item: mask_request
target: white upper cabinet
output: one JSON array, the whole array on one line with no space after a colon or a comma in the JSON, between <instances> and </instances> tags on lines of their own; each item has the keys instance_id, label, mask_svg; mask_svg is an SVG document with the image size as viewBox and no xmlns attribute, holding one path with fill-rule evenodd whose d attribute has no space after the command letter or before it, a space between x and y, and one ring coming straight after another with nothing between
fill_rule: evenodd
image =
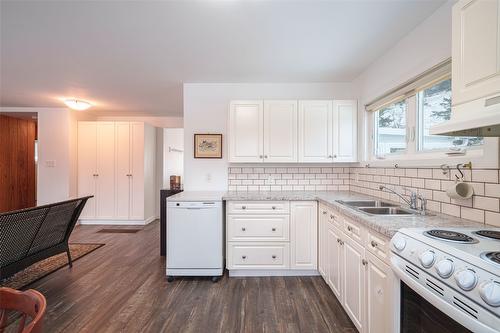
<instances>
[{"instance_id":1,"label":"white upper cabinet","mask_svg":"<svg viewBox=\"0 0 500 333\"><path fill-rule=\"evenodd\" d=\"M234 101L230 103L229 118L229 162L263 162L263 143L264 121L263 103L260 99L256 101Z\"/></svg>"},{"instance_id":2,"label":"white upper cabinet","mask_svg":"<svg viewBox=\"0 0 500 333\"><path fill-rule=\"evenodd\" d=\"M354 100L335 100L333 103L333 162L357 162L357 102Z\"/></svg>"},{"instance_id":3,"label":"white upper cabinet","mask_svg":"<svg viewBox=\"0 0 500 333\"><path fill-rule=\"evenodd\" d=\"M230 102L228 135L229 139L229 162L238 163L292 163L297 162L316 163L353 162L357 161L357 102L353 100L305 100L301 101L291 100L257 100L255 101L234 101Z\"/></svg>"},{"instance_id":4,"label":"white upper cabinet","mask_svg":"<svg viewBox=\"0 0 500 333\"><path fill-rule=\"evenodd\" d=\"M308 100L308 101L299 101L299 162L333 162L333 149L332 145L333 131L332 125L333 107L333 102L330 100Z\"/></svg>"},{"instance_id":5,"label":"white upper cabinet","mask_svg":"<svg viewBox=\"0 0 500 333\"><path fill-rule=\"evenodd\" d=\"M297 100L276 100L274 101L265 101L264 104L264 162L297 162L298 158L297 151Z\"/></svg>"},{"instance_id":6,"label":"white upper cabinet","mask_svg":"<svg viewBox=\"0 0 500 333\"><path fill-rule=\"evenodd\" d=\"M462 0L453 6L452 33L452 83L453 105L455 105L500 93L500 0Z\"/></svg>"}]
</instances>

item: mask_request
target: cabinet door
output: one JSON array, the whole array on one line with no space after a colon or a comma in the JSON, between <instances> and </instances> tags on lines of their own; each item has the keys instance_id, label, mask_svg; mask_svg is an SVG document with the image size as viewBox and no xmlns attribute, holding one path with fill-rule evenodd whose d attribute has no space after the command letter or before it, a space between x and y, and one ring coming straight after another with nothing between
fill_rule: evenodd
<instances>
[{"instance_id":1,"label":"cabinet door","mask_svg":"<svg viewBox=\"0 0 500 333\"><path fill-rule=\"evenodd\" d=\"M333 158L334 162L357 162L357 102L354 100L337 100L333 102Z\"/></svg>"},{"instance_id":2,"label":"cabinet door","mask_svg":"<svg viewBox=\"0 0 500 333\"><path fill-rule=\"evenodd\" d=\"M78 196L93 195L95 197L88 200L80 216L81 219L94 219L96 216L96 205L97 195L96 191L97 165L97 126L96 122L78 122L77 158L78 188Z\"/></svg>"},{"instance_id":3,"label":"cabinet door","mask_svg":"<svg viewBox=\"0 0 500 333\"><path fill-rule=\"evenodd\" d=\"M272 163L275 162L297 162L297 144L298 140L297 133L297 101L293 100L279 100L275 101L264 101L264 162Z\"/></svg>"},{"instance_id":4,"label":"cabinet door","mask_svg":"<svg viewBox=\"0 0 500 333\"><path fill-rule=\"evenodd\" d=\"M452 82L453 104L457 105L465 102L500 93L500 0L463 0L454 5L452 17Z\"/></svg>"},{"instance_id":5,"label":"cabinet door","mask_svg":"<svg viewBox=\"0 0 500 333\"><path fill-rule=\"evenodd\" d=\"M144 123L136 122L130 122L130 155L131 177L130 186L130 219L137 220L144 220L144 190L145 192L144 183L144 163L145 165L144 148L145 142ZM147 172L154 172L150 170Z\"/></svg>"},{"instance_id":6,"label":"cabinet door","mask_svg":"<svg viewBox=\"0 0 500 333\"><path fill-rule=\"evenodd\" d=\"M302 201L300 202L291 202L291 221L290 225L291 231L291 269L317 269L317 201Z\"/></svg>"},{"instance_id":7,"label":"cabinet door","mask_svg":"<svg viewBox=\"0 0 500 333\"><path fill-rule=\"evenodd\" d=\"M370 253L366 253L368 261L366 275L366 305L367 307L366 312L367 316L366 325L366 332L370 333L387 332L392 331L394 318L393 317L394 312L392 287L393 285L393 277L391 269L388 265L384 263Z\"/></svg>"},{"instance_id":8,"label":"cabinet door","mask_svg":"<svg viewBox=\"0 0 500 333\"><path fill-rule=\"evenodd\" d=\"M229 118L229 162L263 162L263 101L234 101L230 103Z\"/></svg>"},{"instance_id":9,"label":"cabinet door","mask_svg":"<svg viewBox=\"0 0 500 333\"><path fill-rule=\"evenodd\" d=\"M330 223L327 223L327 231L326 242L327 254L326 258L327 264L327 282L334 293L340 302L342 303L343 299L342 285L343 273L344 270L343 265L343 249L340 231Z\"/></svg>"},{"instance_id":10,"label":"cabinet door","mask_svg":"<svg viewBox=\"0 0 500 333\"><path fill-rule=\"evenodd\" d=\"M299 101L299 119L298 123L299 133L299 145L298 149L299 157L299 162L333 162L332 135L332 101L326 100L317 100L315 101Z\"/></svg>"},{"instance_id":11,"label":"cabinet door","mask_svg":"<svg viewBox=\"0 0 500 333\"><path fill-rule=\"evenodd\" d=\"M115 217L115 147L115 126L114 122L97 122L97 195L97 218L102 219L111 219Z\"/></svg>"},{"instance_id":12,"label":"cabinet door","mask_svg":"<svg viewBox=\"0 0 500 333\"><path fill-rule=\"evenodd\" d=\"M356 242L348 237L344 237L343 252L343 265L344 271L343 278L344 308L360 333L364 331L365 290L365 266L363 265L364 253L364 248Z\"/></svg>"},{"instance_id":13,"label":"cabinet door","mask_svg":"<svg viewBox=\"0 0 500 333\"><path fill-rule=\"evenodd\" d=\"M319 241L318 252L318 270L322 277L327 281L328 277L327 276L326 262L327 254L327 241L326 243L327 235L328 211L324 205L320 205L319 208L318 243Z\"/></svg>"},{"instance_id":14,"label":"cabinet door","mask_svg":"<svg viewBox=\"0 0 500 333\"><path fill-rule=\"evenodd\" d=\"M116 148L116 164L115 168L116 182L116 211L115 215L117 219L129 219L131 174L130 167L130 122L115 122Z\"/></svg>"}]
</instances>

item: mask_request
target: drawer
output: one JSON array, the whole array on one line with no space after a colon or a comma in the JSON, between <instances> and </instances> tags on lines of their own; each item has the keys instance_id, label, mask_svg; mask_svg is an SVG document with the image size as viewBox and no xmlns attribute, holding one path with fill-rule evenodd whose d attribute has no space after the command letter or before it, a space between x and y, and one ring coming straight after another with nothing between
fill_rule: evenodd
<instances>
[{"instance_id":1,"label":"drawer","mask_svg":"<svg viewBox=\"0 0 500 333\"><path fill-rule=\"evenodd\" d=\"M328 209L328 213L327 211L328 217L328 221L335 226L340 229L342 229L342 220L341 215L335 212L331 209Z\"/></svg>"},{"instance_id":2,"label":"drawer","mask_svg":"<svg viewBox=\"0 0 500 333\"><path fill-rule=\"evenodd\" d=\"M227 241L289 241L289 223L290 215L228 215L227 220Z\"/></svg>"},{"instance_id":3,"label":"drawer","mask_svg":"<svg viewBox=\"0 0 500 333\"><path fill-rule=\"evenodd\" d=\"M367 237L366 249L377 257L384 262L388 264L389 263L390 245L390 240L384 236L372 231L369 231Z\"/></svg>"},{"instance_id":4,"label":"drawer","mask_svg":"<svg viewBox=\"0 0 500 333\"><path fill-rule=\"evenodd\" d=\"M366 229L362 227L362 226L351 220L344 217L343 222L343 230L345 234L346 234L354 240L364 246L365 241L366 237Z\"/></svg>"},{"instance_id":5,"label":"drawer","mask_svg":"<svg viewBox=\"0 0 500 333\"><path fill-rule=\"evenodd\" d=\"M289 202L287 201L229 201L226 206L227 210L227 214L289 214Z\"/></svg>"},{"instance_id":6,"label":"drawer","mask_svg":"<svg viewBox=\"0 0 500 333\"><path fill-rule=\"evenodd\" d=\"M272 244L266 243L228 243L228 269L265 269L269 268L274 269L282 269L289 268L289 243L276 243Z\"/></svg>"}]
</instances>

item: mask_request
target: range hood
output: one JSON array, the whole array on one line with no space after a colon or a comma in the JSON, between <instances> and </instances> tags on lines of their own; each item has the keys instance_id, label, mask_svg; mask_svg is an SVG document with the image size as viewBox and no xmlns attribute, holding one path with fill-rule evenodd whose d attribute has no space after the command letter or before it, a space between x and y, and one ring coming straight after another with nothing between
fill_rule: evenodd
<instances>
[{"instance_id":1,"label":"range hood","mask_svg":"<svg viewBox=\"0 0 500 333\"><path fill-rule=\"evenodd\" d=\"M451 119L448 121L430 128L430 134L436 135L457 136L500 137L500 96L482 98L452 107Z\"/></svg>"}]
</instances>

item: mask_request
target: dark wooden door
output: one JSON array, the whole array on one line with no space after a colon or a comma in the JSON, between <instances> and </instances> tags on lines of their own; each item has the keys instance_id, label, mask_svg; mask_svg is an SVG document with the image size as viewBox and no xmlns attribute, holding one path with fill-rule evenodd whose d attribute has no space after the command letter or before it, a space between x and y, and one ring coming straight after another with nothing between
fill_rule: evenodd
<instances>
[{"instance_id":1,"label":"dark wooden door","mask_svg":"<svg viewBox=\"0 0 500 333\"><path fill-rule=\"evenodd\" d=\"M35 153L36 127L36 122L30 119L24 119L16 118L4 115L0 115L0 212L8 211L35 206L36 204L36 176Z\"/></svg>"}]
</instances>

